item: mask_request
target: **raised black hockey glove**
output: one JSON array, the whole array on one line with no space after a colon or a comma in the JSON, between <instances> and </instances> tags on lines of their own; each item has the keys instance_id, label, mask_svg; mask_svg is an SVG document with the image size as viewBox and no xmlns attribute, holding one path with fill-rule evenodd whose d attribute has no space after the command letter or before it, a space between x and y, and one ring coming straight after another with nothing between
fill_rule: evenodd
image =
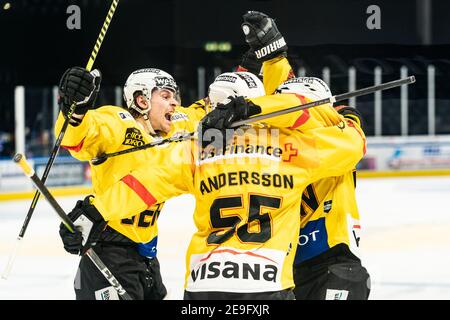
<instances>
[{"instance_id":1,"label":"raised black hockey glove","mask_svg":"<svg viewBox=\"0 0 450 320\"><path fill-rule=\"evenodd\" d=\"M261 76L262 68L262 62L257 59L255 54L253 50L249 49L242 57L240 64L236 70L236 71L241 72L250 72L254 74L259 77Z\"/></svg>"},{"instance_id":2,"label":"raised black hockey glove","mask_svg":"<svg viewBox=\"0 0 450 320\"><path fill-rule=\"evenodd\" d=\"M84 201L79 200L73 210L68 215L68 216L74 224L76 228L74 233L70 232L62 223L60 224L59 233L64 245L66 251L72 254L83 254L98 241L100 234L105 228L107 223L102 216L94 206L90 204L90 195L83 200Z\"/></svg>"},{"instance_id":3,"label":"raised black hockey glove","mask_svg":"<svg viewBox=\"0 0 450 320\"><path fill-rule=\"evenodd\" d=\"M256 11L248 11L243 17L244 23L241 25L246 41L254 52L258 61L266 61L281 55L287 56L288 47L283 37L277 27L274 20L263 13Z\"/></svg>"},{"instance_id":4,"label":"raised black hockey glove","mask_svg":"<svg viewBox=\"0 0 450 320\"><path fill-rule=\"evenodd\" d=\"M357 109L349 106L341 105L340 106L336 106L335 108L338 112L340 114L346 118L348 118L356 122L360 127L360 128L364 130L364 123L362 115Z\"/></svg>"},{"instance_id":5,"label":"raised black hockey glove","mask_svg":"<svg viewBox=\"0 0 450 320\"><path fill-rule=\"evenodd\" d=\"M69 114L71 105L74 103L76 104L74 113L81 115L84 115L89 109L93 109L96 98L99 90L102 77L100 73L97 69L90 72L83 68L79 67L73 67L68 69L67 69L61 78L59 86L59 107L66 118Z\"/></svg>"},{"instance_id":6,"label":"raised black hockey glove","mask_svg":"<svg viewBox=\"0 0 450 320\"><path fill-rule=\"evenodd\" d=\"M229 96L227 102L218 104L216 108L206 115L201 121L199 127L199 139L203 148L210 144L217 148L220 148L225 146L228 139L226 129L231 128L231 124L237 121L246 119L261 112L261 108L250 101L246 101L242 96L236 97Z\"/></svg>"}]
</instances>

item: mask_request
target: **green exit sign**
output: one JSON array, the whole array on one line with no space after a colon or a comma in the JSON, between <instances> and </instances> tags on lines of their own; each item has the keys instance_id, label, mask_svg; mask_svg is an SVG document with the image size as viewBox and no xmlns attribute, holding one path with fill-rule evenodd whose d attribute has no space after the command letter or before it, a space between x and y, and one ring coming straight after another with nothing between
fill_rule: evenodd
<instances>
[{"instance_id":1,"label":"green exit sign","mask_svg":"<svg viewBox=\"0 0 450 320\"><path fill-rule=\"evenodd\" d=\"M231 43L229 42L206 42L204 46L205 51L210 52L227 52L231 51L232 47Z\"/></svg>"}]
</instances>

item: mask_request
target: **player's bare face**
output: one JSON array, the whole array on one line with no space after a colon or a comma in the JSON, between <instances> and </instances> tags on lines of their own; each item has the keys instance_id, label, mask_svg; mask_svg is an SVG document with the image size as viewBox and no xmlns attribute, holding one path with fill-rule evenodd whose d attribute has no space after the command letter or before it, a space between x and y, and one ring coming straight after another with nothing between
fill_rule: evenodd
<instances>
[{"instance_id":1,"label":"player's bare face","mask_svg":"<svg viewBox=\"0 0 450 320\"><path fill-rule=\"evenodd\" d=\"M174 92L164 89L156 90L152 93L151 102L151 109L149 115L150 121L152 126L155 131L161 131L166 133L170 131L172 123L171 122L171 116L174 111L177 104L175 97Z\"/></svg>"}]
</instances>

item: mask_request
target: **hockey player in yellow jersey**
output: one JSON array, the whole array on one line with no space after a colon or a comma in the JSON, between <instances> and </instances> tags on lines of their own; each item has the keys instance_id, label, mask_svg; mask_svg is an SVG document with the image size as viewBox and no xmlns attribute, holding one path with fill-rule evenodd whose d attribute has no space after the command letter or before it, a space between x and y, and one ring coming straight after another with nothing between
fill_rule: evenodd
<instances>
[{"instance_id":1,"label":"hockey player in yellow jersey","mask_svg":"<svg viewBox=\"0 0 450 320\"><path fill-rule=\"evenodd\" d=\"M205 112L200 102L188 108L177 107L176 95L178 88L172 76L159 69L140 69L130 74L124 88L124 97L128 109L116 106L104 106L94 109L94 99L99 87L101 77L97 70L90 73L84 69L76 67L68 69L61 79L60 90L60 103L61 111L54 129L58 133L73 101L78 102L62 143L63 147L69 150L72 156L82 161L88 161L99 154L123 150L179 133L190 132L196 128L196 124L203 116ZM70 233L61 225L60 232L66 251L75 254L81 254L87 249L86 245L90 242L97 242L95 249L130 295L135 299L162 299L167 293L162 281L156 256L157 234L157 219L164 203L158 203L137 214L124 219L110 220L106 227L91 208L92 197L88 197L83 201L79 201L69 216L86 235L91 231L91 239L83 238L83 232ZM143 152L121 156L91 167L93 189L95 195L100 195L110 186L121 178L132 168L147 163L150 154ZM76 299L100 299L104 297L117 298L117 294L106 280L85 256L82 256L75 282ZM84 226L80 221L86 216ZM158 157L157 153L151 157ZM118 255L123 258L117 260Z\"/></svg>"},{"instance_id":2,"label":"hockey player in yellow jersey","mask_svg":"<svg viewBox=\"0 0 450 320\"><path fill-rule=\"evenodd\" d=\"M164 163L152 160L145 167L131 172L93 201L95 207L106 221L126 218L131 214L144 210L153 204L184 193L194 194L197 203L194 218L198 231L193 235L186 258L185 299L283 299L294 298L291 290L294 286L292 268L298 237L300 200L298 196L309 183L326 176L339 175L353 168L362 156L365 146L364 135L357 126L349 125L329 106L323 106L331 116L339 120L338 125L323 126L305 111L294 113L296 130L265 126L261 124L240 130L231 142L222 148L200 149L196 142L183 142L171 145L163 150L166 154ZM265 109L266 104L272 112L277 104L279 109L284 109L294 101L299 105L300 99L290 93L251 99L249 103L240 98L233 98L225 105L220 104L204 118L202 128L217 129L220 133L233 122ZM132 178L140 188L131 188L127 182ZM287 120L282 116L273 120L283 123Z\"/></svg>"},{"instance_id":3,"label":"hockey player in yellow jersey","mask_svg":"<svg viewBox=\"0 0 450 320\"><path fill-rule=\"evenodd\" d=\"M294 263L294 277L296 285L294 292L298 300L317 300L332 299L367 300L370 290L370 278L368 272L361 264L358 250L360 229L359 214L356 202L355 187L356 176L354 168L341 176L325 178L311 184L303 191L300 215L301 225L296 256ZM312 97L317 94L322 86L314 78L305 77L288 80L278 88L279 93L294 93ZM355 109L344 106L335 108L348 119L352 119L359 127L361 122L359 114ZM296 80L307 81L309 85L305 86ZM321 98L328 97L324 93Z\"/></svg>"},{"instance_id":4,"label":"hockey player in yellow jersey","mask_svg":"<svg viewBox=\"0 0 450 320\"><path fill-rule=\"evenodd\" d=\"M123 150L169 136L195 131L196 125L205 113L207 106L203 100L198 101L187 108L175 107L173 99L177 90L176 84L171 76L159 69L140 69L130 75L124 87L124 96L128 110L115 106L105 106L89 111L83 104L79 104L63 141L63 147L70 150L71 154L79 160L89 160L99 154ZM105 247L106 242L115 251L114 244L126 242L138 243L138 253L150 259L146 260L152 274L146 274L145 280L134 279L137 285L147 282L153 283L152 287L144 290L144 299L162 297L161 292L165 292L159 272L159 265L156 256L157 232L157 222L163 203L158 203L137 215L126 219L110 220L106 229L102 231L96 248ZM148 154L143 152L130 154L109 160L99 165L91 166L94 194L99 195L116 180L134 167L148 162ZM73 100L83 100L89 95L93 85L90 74L82 68L72 68L62 79L71 84L60 88L62 97L61 104L62 111L55 126L56 132L63 125L64 115L70 105L69 94ZM78 299L90 299L94 296L90 287L94 284L101 289L107 285L108 294L112 297L116 296L102 276L93 268L89 260L82 258L79 277L83 281L76 291ZM66 251L77 254L86 250L90 242L96 240L87 235L91 232L97 237L99 232L88 228L84 234L71 234L61 225L60 232ZM251 82L252 74L240 73L239 81L247 88L241 92L247 97L262 96L264 92L262 86L254 87ZM130 290L133 282L120 279L132 272L124 268L117 270L112 269L134 298L142 298L142 294ZM76 218L84 211L90 211L92 198L88 197L85 201L79 201L75 209L69 216ZM87 80L82 89L72 90L84 76ZM151 156L163 163L164 154L157 152ZM101 221L96 225L99 229L103 227ZM131 180L127 182L132 186L136 183ZM154 149L157 150L164 149L164 145ZM108 250L101 251L108 256ZM101 257L107 262L108 257ZM101 295L96 293L96 298ZM88 275L80 276L84 273Z\"/></svg>"},{"instance_id":5,"label":"hockey player in yellow jersey","mask_svg":"<svg viewBox=\"0 0 450 320\"><path fill-rule=\"evenodd\" d=\"M301 226L296 256L294 264L295 295L298 300L348 299L364 300L368 298L370 291L370 276L362 265L358 253L360 224L355 192L356 174L354 169L341 176L322 179L308 186L303 193L301 208ZM251 48L242 61L242 70L249 70L257 74L261 72L264 76L264 85L267 93L271 93L280 83L293 77L293 73L284 51L269 60L259 60ZM275 22L265 14L256 11L244 14L244 24L248 30L247 43L262 43L261 34L261 28L267 33L276 26ZM312 80L309 88L294 81L288 82L278 88L278 92L286 93L290 92L314 97L314 90L320 91L320 88L324 88L318 80ZM357 109L346 106L339 106L335 109L345 117L353 120L361 127L361 116ZM324 97L330 96L326 93Z\"/></svg>"}]
</instances>

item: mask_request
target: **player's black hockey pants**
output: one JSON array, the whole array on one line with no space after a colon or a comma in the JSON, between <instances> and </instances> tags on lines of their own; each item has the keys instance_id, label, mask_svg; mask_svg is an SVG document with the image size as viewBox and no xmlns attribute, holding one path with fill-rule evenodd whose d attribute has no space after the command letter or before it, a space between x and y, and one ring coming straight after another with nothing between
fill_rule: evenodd
<instances>
[{"instance_id":1,"label":"player's black hockey pants","mask_svg":"<svg viewBox=\"0 0 450 320\"><path fill-rule=\"evenodd\" d=\"M267 292L243 293L235 293L214 291L200 292L195 292L185 291L184 296L184 300L294 300L294 295L292 290L281 290L283 291Z\"/></svg>"},{"instance_id":2,"label":"player's black hockey pants","mask_svg":"<svg viewBox=\"0 0 450 320\"><path fill-rule=\"evenodd\" d=\"M346 245L340 244L317 256L294 267L294 280L296 285L294 292L297 300L367 300L370 292L370 277L366 269L361 265L361 261L355 256L350 251Z\"/></svg>"},{"instance_id":3,"label":"player's black hockey pants","mask_svg":"<svg viewBox=\"0 0 450 320\"><path fill-rule=\"evenodd\" d=\"M139 255L134 242L106 242L98 242L94 249L100 258L131 297L137 300L161 300L166 296L167 292L161 278L159 262L156 257L151 259ZM119 299L119 295L88 257L85 254L81 259L76 277L75 276L74 286L77 300L106 300Z\"/></svg>"}]
</instances>

